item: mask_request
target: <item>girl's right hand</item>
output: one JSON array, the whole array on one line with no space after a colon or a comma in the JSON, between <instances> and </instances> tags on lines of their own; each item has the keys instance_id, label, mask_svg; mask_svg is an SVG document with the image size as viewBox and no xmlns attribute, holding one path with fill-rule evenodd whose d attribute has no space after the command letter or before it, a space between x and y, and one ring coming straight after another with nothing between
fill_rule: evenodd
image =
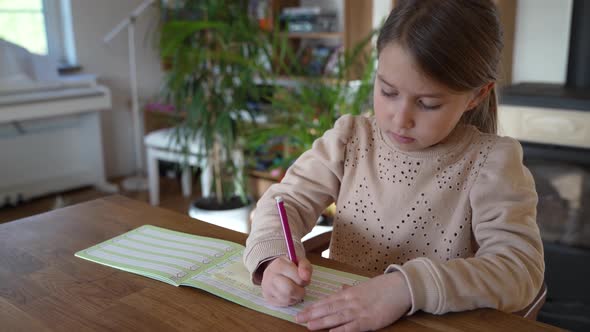
<instances>
[{"instance_id":1,"label":"girl's right hand","mask_svg":"<svg viewBox=\"0 0 590 332\"><path fill-rule=\"evenodd\" d=\"M311 263L305 258L300 258L298 266L293 263L284 255L273 260L264 270L261 285L263 295L266 301L273 305L284 307L298 303L302 301L305 294L305 287L311 282L312 268Z\"/></svg>"}]
</instances>

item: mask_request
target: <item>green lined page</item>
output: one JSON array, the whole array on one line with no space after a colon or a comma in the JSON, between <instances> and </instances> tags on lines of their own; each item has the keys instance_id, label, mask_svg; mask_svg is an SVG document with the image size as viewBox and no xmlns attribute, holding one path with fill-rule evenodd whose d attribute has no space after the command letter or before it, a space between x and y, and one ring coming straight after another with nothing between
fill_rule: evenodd
<instances>
[{"instance_id":1,"label":"green lined page","mask_svg":"<svg viewBox=\"0 0 590 332\"><path fill-rule=\"evenodd\" d=\"M254 310L294 322L293 316L305 307L321 298L340 290L343 284L353 285L369 278L314 265L313 268L312 282L306 289L306 295L302 303L288 307L277 307L267 304L262 295L260 286L253 285L250 280L250 276L242 262L243 246L229 241L183 233L149 225L145 225L84 250L77 252L75 256L94 262L159 280L175 286L185 285L201 289Z\"/></svg>"},{"instance_id":2,"label":"green lined page","mask_svg":"<svg viewBox=\"0 0 590 332\"><path fill-rule=\"evenodd\" d=\"M231 255L244 250L243 246L232 242L173 231L149 225L145 225L138 228L84 250L77 252L75 256L95 262L152 278L177 286L190 277L226 259Z\"/></svg>"}]
</instances>

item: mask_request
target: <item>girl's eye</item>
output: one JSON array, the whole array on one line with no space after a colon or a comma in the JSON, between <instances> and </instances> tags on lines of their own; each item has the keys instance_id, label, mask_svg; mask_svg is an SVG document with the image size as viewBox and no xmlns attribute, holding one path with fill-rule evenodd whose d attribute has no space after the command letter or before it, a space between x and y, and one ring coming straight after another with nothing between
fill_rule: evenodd
<instances>
[{"instance_id":1,"label":"girl's eye","mask_svg":"<svg viewBox=\"0 0 590 332\"><path fill-rule=\"evenodd\" d=\"M392 92L386 92L385 90L381 89L381 94L386 97L395 97L397 94L398 93L394 91Z\"/></svg>"},{"instance_id":2,"label":"girl's eye","mask_svg":"<svg viewBox=\"0 0 590 332\"><path fill-rule=\"evenodd\" d=\"M419 101L419 104L421 108L428 110L435 110L439 108L440 108L441 105L427 105L425 104L421 101Z\"/></svg>"}]
</instances>

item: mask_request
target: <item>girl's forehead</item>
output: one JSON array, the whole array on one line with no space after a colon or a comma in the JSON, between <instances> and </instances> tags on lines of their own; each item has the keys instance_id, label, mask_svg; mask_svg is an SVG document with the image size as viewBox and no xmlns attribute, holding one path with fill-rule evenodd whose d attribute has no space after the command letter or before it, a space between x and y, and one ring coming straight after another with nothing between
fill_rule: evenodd
<instances>
[{"instance_id":1,"label":"girl's forehead","mask_svg":"<svg viewBox=\"0 0 590 332\"><path fill-rule=\"evenodd\" d=\"M448 88L430 77L423 72L418 64L414 60L412 56L401 47L394 44L383 49L379 55L377 70L377 79L387 84L400 89L404 89L416 94L438 94L450 92Z\"/></svg>"}]
</instances>

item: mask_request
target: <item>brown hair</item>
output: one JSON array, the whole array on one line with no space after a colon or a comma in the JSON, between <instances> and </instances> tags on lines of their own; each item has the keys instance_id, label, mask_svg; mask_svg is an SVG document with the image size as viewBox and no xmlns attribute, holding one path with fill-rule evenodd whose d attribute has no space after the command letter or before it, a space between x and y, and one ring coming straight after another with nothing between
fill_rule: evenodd
<instances>
[{"instance_id":1,"label":"brown hair","mask_svg":"<svg viewBox=\"0 0 590 332\"><path fill-rule=\"evenodd\" d=\"M491 0L398 0L397 4L388 17L378 36L377 45L378 55L388 45L395 42L412 54L415 60L425 74L453 90L462 92L480 88L489 83L497 80L499 62L503 45L501 28L496 7ZM479 105L469 112L465 112L461 121L475 126L483 132L496 133L497 127L497 98L494 86L489 94Z\"/></svg>"}]
</instances>

